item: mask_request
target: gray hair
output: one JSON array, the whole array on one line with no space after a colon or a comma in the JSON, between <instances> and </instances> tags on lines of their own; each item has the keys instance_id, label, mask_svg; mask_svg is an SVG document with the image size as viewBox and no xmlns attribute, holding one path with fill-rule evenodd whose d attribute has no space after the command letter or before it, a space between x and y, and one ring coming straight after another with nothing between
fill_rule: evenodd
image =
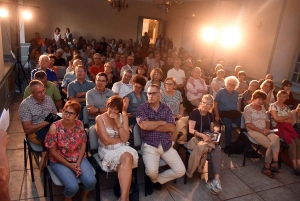
<instances>
[{"instance_id":1,"label":"gray hair","mask_svg":"<svg viewBox=\"0 0 300 201\"><path fill-rule=\"evenodd\" d=\"M128 73L132 74L133 73L132 70L128 69L126 70L125 70L123 74Z\"/></svg>"},{"instance_id":2,"label":"gray hair","mask_svg":"<svg viewBox=\"0 0 300 201\"><path fill-rule=\"evenodd\" d=\"M38 80L32 80L29 84L30 91L32 91L32 88L37 85L44 86L42 82Z\"/></svg>"},{"instance_id":3,"label":"gray hair","mask_svg":"<svg viewBox=\"0 0 300 201\"><path fill-rule=\"evenodd\" d=\"M235 90L237 88L239 83L238 79L234 76L228 76L230 77L226 77L225 80L225 87L229 81L231 81L235 82Z\"/></svg>"},{"instance_id":4,"label":"gray hair","mask_svg":"<svg viewBox=\"0 0 300 201\"><path fill-rule=\"evenodd\" d=\"M49 61L49 57L46 55L41 55L39 58L39 64L41 62L43 58L47 58Z\"/></svg>"},{"instance_id":5,"label":"gray hair","mask_svg":"<svg viewBox=\"0 0 300 201\"><path fill-rule=\"evenodd\" d=\"M259 81L257 80L251 80L249 84L249 85L253 84L257 84L259 87Z\"/></svg>"}]
</instances>

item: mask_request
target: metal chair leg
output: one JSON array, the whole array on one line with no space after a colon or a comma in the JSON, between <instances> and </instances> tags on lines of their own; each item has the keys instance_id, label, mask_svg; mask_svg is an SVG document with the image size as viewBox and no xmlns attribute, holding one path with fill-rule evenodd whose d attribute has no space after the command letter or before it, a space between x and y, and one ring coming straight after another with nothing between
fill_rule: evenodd
<instances>
[{"instance_id":1,"label":"metal chair leg","mask_svg":"<svg viewBox=\"0 0 300 201\"><path fill-rule=\"evenodd\" d=\"M33 169L32 158L32 154L29 146L28 149L28 155L30 164L30 168L32 181L32 182L36 181L34 179Z\"/></svg>"},{"instance_id":2,"label":"metal chair leg","mask_svg":"<svg viewBox=\"0 0 300 201\"><path fill-rule=\"evenodd\" d=\"M99 177L99 173L96 169L96 182L97 180L96 185L96 201L100 201L100 182Z\"/></svg>"},{"instance_id":3,"label":"metal chair leg","mask_svg":"<svg viewBox=\"0 0 300 201\"><path fill-rule=\"evenodd\" d=\"M53 194L52 185L52 181L50 177L51 176L47 176L48 185L49 187L50 201L53 201Z\"/></svg>"},{"instance_id":4,"label":"metal chair leg","mask_svg":"<svg viewBox=\"0 0 300 201\"><path fill-rule=\"evenodd\" d=\"M247 151L245 148L244 153L243 166L245 166L245 163Z\"/></svg>"},{"instance_id":5,"label":"metal chair leg","mask_svg":"<svg viewBox=\"0 0 300 201\"><path fill-rule=\"evenodd\" d=\"M189 155L190 155L187 149L186 151L186 158L185 162L186 170L188 169L188 165ZM187 180L187 175L185 172L184 180L184 184L186 184Z\"/></svg>"}]
</instances>

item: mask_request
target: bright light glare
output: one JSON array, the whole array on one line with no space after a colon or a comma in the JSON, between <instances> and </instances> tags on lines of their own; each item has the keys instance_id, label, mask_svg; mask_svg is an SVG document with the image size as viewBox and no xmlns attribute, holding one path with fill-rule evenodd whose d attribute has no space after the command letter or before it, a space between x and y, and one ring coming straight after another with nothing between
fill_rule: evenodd
<instances>
[{"instance_id":1,"label":"bright light glare","mask_svg":"<svg viewBox=\"0 0 300 201\"><path fill-rule=\"evenodd\" d=\"M241 40L241 34L238 28L236 27L231 27L224 29L221 34L221 42L223 46L228 47L233 47L237 45Z\"/></svg>"},{"instance_id":2,"label":"bright light glare","mask_svg":"<svg viewBox=\"0 0 300 201\"><path fill-rule=\"evenodd\" d=\"M215 29L211 27L207 27L209 28L205 28L202 33L202 36L204 40L208 42L212 42L215 41L217 34L217 33L216 29Z\"/></svg>"},{"instance_id":3,"label":"bright light glare","mask_svg":"<svg viewBox=\"0 0 300 201\"><path fill-rule=\"evenodd\" d=\"M26 11L25 10L22 14L23 18L27 20L31 19L32 16L30 12Z\"/></svg>"},{"instance_id":4,"label":"bright light glare","mask_svg":"<svg viewBox=\"0 0 300 201\"><path fill-rule=\"evenodd\" d=\"M0 16L3 17L7 17L8 15L8 14L7 10L3 9L0 9Z\"/></svg>"}]
</instances>

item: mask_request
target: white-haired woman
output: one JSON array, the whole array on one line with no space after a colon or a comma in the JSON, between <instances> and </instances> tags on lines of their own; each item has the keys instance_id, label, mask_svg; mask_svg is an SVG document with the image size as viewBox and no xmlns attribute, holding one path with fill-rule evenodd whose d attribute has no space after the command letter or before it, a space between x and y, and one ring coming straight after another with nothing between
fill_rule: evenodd
<instances>
[{"instance_id":1,"label":"white-haired woman","mask_svg":"<svg viewBox=\"0 0 300 201\"><path fill-rule=\"evenodd\" d=\"M207 94L202 97L201 102L197 108L193 110L189 116L189 133L195 137L203 140L204 141L199 141L197 145L193 147L191 146L194 142L192 141L195 139L191 139L188 144L188 148L193 150L190 157L187 172L187 176L191 177L198 167L205 163L206 157L202 157L206 154L210 159L212 167L211 169L209 164L208 177L208 181L206 185L213 194L219 194L222 190L220 179L221 159L221 149L219 145L212 142L210 137L205 134L205 132L212 132L214 127L214 119L213 115L210 111L213 107L214 101L212 95Z\"/></svg>"},{"instance_id":2,"label":"white-haired woman","mask_svg":"<svg viewBox=\"0 0 300 201\"><path fill-rule=\"evenodd\" d=\"M237 88L238 84L238 79L234 76L230 76L226 78L225 79L225 88L219 90L216 94L214 104L215 102L214 112L215 110L215 120L217 121L221 120L225 126L225 140L226 146L224 152L230 155L232 150L231 146L232 128L232 123L233 123L239 127L240 127L241 119L241 113L242 112L238 111L237 105L238 101L238 93L235 89Z\"/></svg>"},{"instance_id":3,"label":"white-haired woman","mask_svg":"<svg viewBox=\"0 0 300 201\"><path fill-rule=\"evenodd\" d=\"M218 92L219 89L224 88L225 84L224 78L225 76L225 71L222 69L221 69L216 72L216 78L213 78L212 82L211 83L211 89L213 97L215 97L217 92Z\"/></svg>"},{"instance_id":4,"label":"white-haired woman","mask_svg":"<svg viewBox=\"0 0 300 201\"><path fill-rule=\"evenodd\" d=\"M191 73L191 75L187 82L186 86L187 92L187 98L190 102L193 105L197 107L198 107L201 101L203 95L207 94L207 90L208 90L205 82L201 77L201 70L199 67L195 67Z\"/></svg>"}]
</instances>

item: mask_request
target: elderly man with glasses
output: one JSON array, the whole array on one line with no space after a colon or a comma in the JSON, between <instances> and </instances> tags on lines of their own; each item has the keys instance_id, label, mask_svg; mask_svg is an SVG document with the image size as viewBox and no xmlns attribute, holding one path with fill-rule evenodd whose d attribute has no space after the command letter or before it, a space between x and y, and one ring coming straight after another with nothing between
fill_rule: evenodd
<instances>
[{"instance_id":1,"label":"elderly man with glasses","mask_svg":"<svg viewBox=\"0 0 300 201\"><path fill-rule=\"evenodd\" d=\"M130 81L132 77L132 71L128 69L126 71L125 69L123 76L122 75L122 80L113 84L112 91L113 91L115 95L119 95L122 98L127 94L133 90L132 83L131 85Z\"/></svg>"},{"instance_id":2,"label":"elderly man with glasses","mask_svg":"<svg viewBox=\"0 0 300 201\"><path fill-rule=\"evenodd\" d=\"M150 180L146 181L147 189L147 194L150 195L153 193L153 189L154 185L159 188L163 184L171 180L181 177L185 174L186 170L184 165L178 153L172 146L171 134L175 128L175 122L172 111L169 106L165 104L160 102L161 96L160 87L154 84L149 87L147 91L148 101L140 105L137 111L136 118L137 123L140 127L140 131L142 140L142 147L143 159L145 166L145 173L149 176ZM158 173L160 157L164 160L170 168L160 173Z\"/></svg>"}]
</instances>

